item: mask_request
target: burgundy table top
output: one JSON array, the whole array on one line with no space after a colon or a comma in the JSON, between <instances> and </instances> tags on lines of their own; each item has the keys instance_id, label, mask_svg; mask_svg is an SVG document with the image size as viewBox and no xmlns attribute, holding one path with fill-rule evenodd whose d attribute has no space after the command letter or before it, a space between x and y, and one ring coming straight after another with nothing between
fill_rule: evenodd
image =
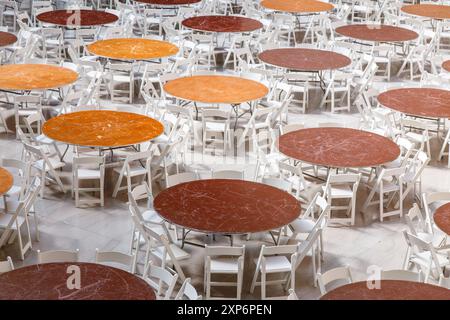
<instances>
[{"instance_id":1,"label":"burgundy table top","mask_svg":"<svg viewBox=\"0 0 450 320\"><path fill-rule=\"evenodd\" d=\"M248 181L225 179L209 179L189 182L176 185L165 190L158 194L154 201L154 208L165 219L175 224L186 228L208 233L238 234L268 231L279 228L291 222L300 215L300 202L290 194L272 186Z\"/></svg>"},{"instance_id":2,"label":"burgundy table top","mask_svg":"<svg viewBox=\"0 0 450 320\"><path fill-rule=\"evenodd\" d=\"M142 3L159 6L178 6L189 5L201 2L203 0L133 0Z\"/></svg>"},{"instance_id":3,"label":"burgundy table top","mask_svg":"<svg viewBox=\"0 0 450 320\"><path fill-rule=\"evenodd\" d=\"M259 59L268 64L288 69L300 71L317 71L330 70L342 68L347 66L351 63L351 59L341 54L335 52L315 49L295 48L282 48L278 49L267 50L259 54Z\"/></svg>"},{"instance_id":4,"label":"burgundy table top","mask_svg":"<svg viewBox=\"0 0 450 320\"><path fill-rule=\"evenodd\" d=\"M8 32L0 32L0 47L3 47L8 46L13 44L17 41L17 37L13 34Z\"/></svg>"},{"instance_id":5,"label":"burgundy table top","mask_svg":"<svg viewBox=\"0 0 450 320\"><path fill-rule=\"evenodd\" d=\"M182 21L183 26L192 29L200 31L212 32L241 33L254 31L262 28L263 27L262 23L257 20L249 18L238 16L211 15L207 16L198 16L189 18Z\"/></svg>"},{"instance_id":6,"label":"burgundy table top","mask_svg":"<svg viewBox=\"0 0 450 320\"><path fill-rule=\"evenodd\" d=\"M366 281L357 282L341 286L329 292L320 298L322 300L450 300L450 290L443 287L424 283L398 280L381 280L380 289L368 289Z\"/></svg>"},{"instance_id":7,"label":"burgundy table top","mask_svg":"<svg viewBox=\"0 0 450 320\"><path fill-rule=\"evenodd\" d=\"M437 226L444 232L448 235L450 235L450 202L439 207L435 212L433 216L434 221Z\"/></svg>"},{"instance_id":8,"label":"burgundy table top","mask_svg":"<svg viewBox=\"0 0 450 320\"><path fill-rule=\"evenodd\" d=\"M294 131L280 136L278 142L278 149L285 155L292 158L312 164L335 168L351 168L372 167L381 165L395 160L400 154L400 149L394 142L387 138L374 133L354 129L330 127L324 128L311 128Z\"/></svg>"},{"instance_id":9,"label":"burgundy table top","mask_svg":"<svg viewBox=\"0 0 450 320\"><path fill-rule=\"evenodd\" d=\"M155 300L156 298L154 291L144 280L128 272L115 268L103 265L90 263L47 263L49 264L32 265L14 270L0 275L0 300ZM68 267L75 265L80 267L80 289L68 289L67 284L68 279L73 272L68 272Z\"/></svg>"},{"instance_id":10,"label":"burgundy table top","mask_svg":"<svg viewBox=\"0 0 450 320\"><path fill-rule=\"evenodd\" d=\"M380 104L388 108L407 114L415 116L421 116L437 118L450 118L450 91L441 89L429 88L403 88L399 89L393 89L382 93L377 97Z\"/></svg>"},{"instance_id":11,"label":"burgundy table top","mask_svg":"<svg viewBox=\"0 0 450 320\"><path fill-rule=\"evenodd\" d=\"M40 21L46 23L62 26L68 26L72 27L81 26L89 26L102 25L106 24L113 23L119 19L116 15L102 11L92 10L55 10L53 11L45 12L38 15L35 17Z\"/></svg>"},{"instance_id":12,"label":"burgundy table top","mask_svg":"<svg viewBox=\"0 0 450 320\"><path fill-rule=\"evenodd\" d=\"M447 71L450 72L450 60L445 61L442 65L442 68Z\"/></svg>"},{"instance_id":13,"label":"burgundy table top","mask_svg":"<svg viewBox=\"0 0 450 320\"><path fill-rule=\"evenodd\" d=\"M347 25L336 28L336 32L339 34L347 37L365 41L384 42L402 42L414 40L418 37L418 34L414 31L404 28L394 26L386 25L358 24L354 24L352 25Z\"/></svg>"}]
</instances>

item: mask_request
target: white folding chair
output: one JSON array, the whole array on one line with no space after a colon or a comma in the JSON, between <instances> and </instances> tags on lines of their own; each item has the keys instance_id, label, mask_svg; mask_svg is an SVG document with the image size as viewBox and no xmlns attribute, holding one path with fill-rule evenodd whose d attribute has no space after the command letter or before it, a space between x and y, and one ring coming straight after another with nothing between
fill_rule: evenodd
<instances>
[{"instance_id":1,"label":"white folding chair","mask_svg":"<svg viewBox=\"0 0 450 320\"><path fill-rule=\"evenodd\" d=\"M134 274L135 272L135 263L136 255L131 255L119 252L109 251L100 251L97 247L96 251L95 262L98 263L115 266L118 265L125 268L128 271Z\"/></svg>"},{"instance_id":2,"label":"white folding chair","mask_svg":"<svg viewBox=\"0 0 450 320\"><path fill-rule=\"evenodd\" d=\"M323 295L327 293L327 291L326 286L331 283L336 281L341 280L345 281L345 283L351 283L353 282L350 268L348 266L344 267L340 267L329 270L322 274L320 273L317 274L317 278L321 295Z\"/></svg>"},{"instance_id":3,"label":"white folding chair","mask_svg":"<svg viewBox=\"0 0 450 320\"><path fill-rule=\"evenodd\" d=\"M10 256L7 256L7 257L6 261L0 261L0 274L14 270L14 265Z\"/></svg>"},{"instance_id":4,"label":"white folding chair","mask_svg":"<svg viewBox=\"0 0 450 320\"><path fill-rule=\"evenodd\" d=\"M143 278L151 287L157 291L157 299L166 300L171 299L172 294L178 278L178 274L172 274L168 271L161 267L155 266L150 263L144 272Z\"/></svg>"},{"instance_id":5,"label":"white folding chair","mask_svg":"<svg viewBox=\"0 0 450 320\"><path fill-rule=\"evenodd\" d=\"M192 286L190 278L186 278L186 279L183 283L175 298L175 300L181 300L185 297L189 300L201 300L202 296L197 293L196 289Z\"/></svg>"},{"instance_id":6,"label":"white folding chair","mask_svg":"<svg viewBox=\"0 0 450 320\"><path fill-rule=\"evenodd\" d=\"M75 202L77 208L82 204L94 204L99 203L103 208L104 204L104 187L105 165L105 156L97 157L92 157L74 157L73 160L72 174L73 178L73 187L72 192L75 196ZM99 199L90 198L84 199L80 199L80 194L85 192L99 192L100 196ZM99 185L98 187L80 187L81 181L98 181Z\"/></svg>"},{"instance_id":7,"label":"white folding chair","mask_svg":"<svg viewBox=\"0 0 450 320\"><path fill-rule=\"evenodd\" d=\"M79 249L74 250L76 251L58 250L54 250L42 252L39 250L37 250L37 256L38 264L48 263L67 262L78 262L79 260Z\"/></svg>"},{"instance_id":8,"label":"white folding chair","mask_svg":"<svg viewBox=\"0 0 450 320\"><path fill-rule=\"evenodd\" d=\"M399 280L417 282L423 282L422 275L422 273L419 269L419 272L415 272L406 270L385 270L387 271L382 270L381 273L381 280Z\"/></svg>"}]
</instances>

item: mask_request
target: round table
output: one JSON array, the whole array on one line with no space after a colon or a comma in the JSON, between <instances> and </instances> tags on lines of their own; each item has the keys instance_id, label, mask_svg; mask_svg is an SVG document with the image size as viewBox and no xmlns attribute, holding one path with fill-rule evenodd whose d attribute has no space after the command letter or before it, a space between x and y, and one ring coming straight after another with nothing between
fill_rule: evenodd
<instances>
[{"instance_id":1,"label":"round table","mask_svg":"<svg viewBox=\"0 0 450 320\"><path fill-rule=\"evenodd\" d=\"M439 118L450 118L450 91L448 90L429 88L403 88L399 89L395 89L389 90L378 95L378 102L385 107L413 116Z\"/></svg>"},{"instance_id":2,"label":"round table","mask_svg":"<svg viewBox=\"0 0 450 320\"><path fill-rule=\"evenodd\" d=\"M156 295L152 288L142 279L126 271L103 265L91 263L67 263L51 263L26 266L0 275L0 300L156 300ZM80 273L80 289L69 289L67 283L72 283L69 278L74 272L68 269L71 266L78 266Z\"/></svg>"},{"instance_id":3,"label":"round table","mask_svg":"<svg viewBox=\"0 0 450 320\"><path fill-rule=\"evenodd\" d=\"M184 100L203 103L222 104L239 104L256 100L264 97L268 92L268 88L264 85L258 82L251 80L232 76L212 75L203 75L197 76L184 77L169 81L164 86L164 90L169 94L173 96Z\"/></svg>"},{"instance_id":4,"label":"round table","mask_svg":"<svg viewBox=\"0 0 450 320\"><path fill-rule=\"evenodd\" d=\"M450 60L446 60L448 61L444 61L443 65L442 63L442 68L448 72L450 72Z\"/></svg>"},{"instance_id":5,"label":"round table","mask_svg":"<svg viewBox=\"0 0 450 320\"><path fill-rule=\"evenodd\" d=\"M259 59L265 63L271 65L292 70L299 71L317 72L327 70L332 70L342 68L347 66L351 63L351 59L344 55L335 52L315 49L295 48L282 48L278 49L273 49L264 51L259 54Z\"/></svg>"},{"instance_id":6,"label":"round table","mask_svg":"<svg viewBox=\"0 0 450 320\"><path fill-rule=\"evenodd\" d=\"M282 12L286 12L298 14L307 14L325 12L333 10L334 6L332 4L314 0L264 0L260 3L264 8L268 9Z\"/></svg>"},{"instance_id":7,"label":"round table","mask_svg":"<svg viewBox=\"0 0 450 320\"><path fill-rule=\"evenodd\" d=\"M360 130L345 128L327 127L325 128L311 128L294 131L280 136L278 140L278 147L281 153L291 158L308 163L333 168L351 168L374 167L393 161L400 155L400 149L392 140L377 134Z\"/></svg>"},{"instance_id":8,"label":"round table","mask_svg":"<svg viewBox=\"0 0 450 320\"><path fill-rule=\"evenodd\" d=\"M201 16L191 17L182 21L183 26L194 30L206 32L231 33L242 33L251 32L262 28L263 24L257 20L240 16L234 16L230 15L226 16L222 15L209 15L205 16Z\"/></svg>"},{"instance_id":9,"label":"round table","mask_svg":"<svg viewBox=\"0 0 450 320\"><path fill-rule=\"evenodd\" d=\"M174 55L178 53L178 47L168 42L156 40L137 38L120 38L116 39L110 39L97 41L87 46L87 49L90 53L101 57L120 60L145 60L158 59Z\"/></svg>"},{"instance_id":10,"label":"round table","mask_svg":"<svg viewBox=\"0 0 450 320\"><path fill-rule=\"evenodd\" d=\"M38 64L14 64L10 65L6 65L0 66L0 90L21 90L25 91L34 90L46 90L59 88L70 84L74 82L78 79L78 73L67 68L52 65Z\"/></svg>"},{"instance_id":11,"label":"round table","mask_svg":"<svg viewBox=\"0 0 450 320\"><path fill-rule=\"evenodd\" d=\"M395 26L386 25L362 24L353 24L339 27L335 29L336 33L349 38L365 41L378 42L405 42L413 40L417 38L419 34L414 31L408 29Z\"/></svg>"},{"instance_id":12,"label":"round table","mask_svg":"<svg viewBox=\"0 0 450 320\"><path fill-rule=\"evenodd\" d=\"M0 47L5 47L9 46L13 44L18 40L16 36L14 34L7 32L0 31Z\"/></svg>"},{"instance_id":13,"label":"round table","mask_svg":"<svg viewBox=\"0 0 450 320\"><path fill-rule=\"evenodd\" d=\"M320 298L322 300L450 300L450 290L446 289L446 288L424 283L398 280L380 280L380 289L368 289L366 281L357 282L341 286L329 292Z\"/></svg>"},{"instance_id":14,"label":"round table","mask_svg":"<svg viewBox=\"0 0 450 320\"><path fill-rule=\"evenodd\" d=\"M69 10L55 10L42 13L37 15L35 18L41 22L55 25L59 26L70 27L84 27L102 25L114 23L118 20L118 16L104 11L92 10L77 9L72 10L68 9Z\"/></svg>"},{"instance_id":15,"label":"round table","mask_svg":"<svg viewBox=\"0 0 450 320\"><path fill-rule=\"evenodd\" d=\"M443 20L450 19L450 6L446 5L424 4L418 4L416 5L411 5L403 6L401 9L402 12L412 15L429 18L439 20Z\"/></svg>"},{"instance_id":16,"label":"round table","mask_svg":"<svg viewBox=\"0 0 450 320\"><path fill-rule=\"evenodd\" d=\"M166 189L158 194L154 201L154 208L163 218L181 227L206 233L229 234L238 234L262 232L280 228L290 223L299 216L301 209L300 202L290 194L277 188L267 185L250 181L226 179L209 179L207 180L198 180L179 184Z\"/></svg>"},{"instance_id":17,"label":"round table","mask_svg":"<svg viewBox=\"0 0 450 320\"><path fill-rule=\"evenodd\" d=\"M68 144L89 147L98 147L111 148L122 147L142 143L150 140L160 135L163 131L163 125L158 121L147 116L133 113L103 110L94 110L90 111L82 111L65 114L52 118L44 123L42 130L45 135L54 140Z\"/></svg>"},{"instance_id":18,"label":"round table","mask_svg":"<svg viewBox=\"0 0 450 320\"><path fill-rule=\"evenodd\" d=\"M5 194L12 187L14 179L13 178L12 174L7 170L1 167L0 168L0 196Z\"/></svg>"},{"instance_id":19,"label":"round table","mask_svg":"<svg viewBox=\"0 0 450 320\"><path fill-rule=\"evenodd\" d=\"M174 7L181 6L185 6L195 4L200 2L203 0L133 0L137 2L155 6Z\"/></svg>"},{"instance_id":20,"label":"round table","mask_svg":"<svg viewBox=\"0 0 450 320\"><path fill-rule=\"evenodd\" d=\"M441 230L448 235L450 235L450 202L439 207L435 212L433 216L434 221L435 223L439 228Z\"/></svg>"}]
</instances>

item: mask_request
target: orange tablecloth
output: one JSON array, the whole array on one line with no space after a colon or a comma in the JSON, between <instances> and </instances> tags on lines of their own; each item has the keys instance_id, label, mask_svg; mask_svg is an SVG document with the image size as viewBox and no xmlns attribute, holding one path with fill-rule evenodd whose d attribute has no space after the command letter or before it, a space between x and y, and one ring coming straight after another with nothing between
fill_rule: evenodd
<instances>
[{"instance_id":1,"label":"orange tablecloth","mask_svg":"<svg viewBox=\"0 0 450 320\"><path fill-rule=\"evenodd\" d=\"M69 144L82 146L111 148L132 145L148 141L160 135L163 131L163 125L158 121L147 116L132 113L103 110L94 110L92 111L83 111L65 114L51 119L44 123L43 128L43 133L47 136L55 140Z\"/></svg>"},{"instance_id":2,"label":"orange tablecloth","mask_svg":"<svg viewBox=\"0 0 450 320\"><path fill-rule=\"evenodd\" d=\"M136 38L121 38L117 39L110 39L97 41L87 46L88 51L92 54L107 58L123 60L146 60L157 59L174 55L178 52L178 47L168 42L155 40Z\"/></svg>"},{"instance_id":3,"label":"orange tablecloth","mask_svg":"<svg viewBox=\"0 0 450 320\"><path fill-rule=\"evenodd\" d=\"M230 76L210 75L203 76L195 76L179 78L168 82L164 86L164 90L169 94L173 96L184 100L205 103L222 104L237 104L257 100L268 94L268 88L264 85L258 82L248 79Z\"/></svg>"},{"instance_id":4,"label":"orange tablecloth","mask_svg":"<svg viewBox=\"0 0 450 320\"><path fill-rule=\"evenodd\" d=\"M316 13L330 11L335 7L332 4L314 0L263 0L261 3L262 6L268 9L285 12L296 13Z\"/></svg>"},{"instance_id":5,"label":"orange tablecloth","mask_svg":"<svg viewBox=\"0 0 450 320\"><path fill-rule=\"evenodd\" d=\"M5 193L12 187L13 183L13 177L9 171L5 169L0 167L0 195L2 195Z\"/></svg>"},{"instance_id":6,"label":"orange tablecloth","mask_svg":"<svg viewBox=\"0 0 450 320\"><path fill-rule=\"evenodd\" d=\"M37 64L14 64L10 65L5 65L0 67L0 89L7 90L42 90L58 88L71 84L77 80L78 76L76 72L69 69L53 65Z\"/></svg>"},{"instance_id":7,"label":"orange tablecloth","mask_svg":"<svg viewBox=\"0 0 450 320\"><path fill-rule=\"evenodd\" d=\"M404 6L400 9L405 13L418 16L441 20L450 19L450 6L446 5L423 4L419 4L417 5L410 5Z\"/></svg>"}]
</instances>

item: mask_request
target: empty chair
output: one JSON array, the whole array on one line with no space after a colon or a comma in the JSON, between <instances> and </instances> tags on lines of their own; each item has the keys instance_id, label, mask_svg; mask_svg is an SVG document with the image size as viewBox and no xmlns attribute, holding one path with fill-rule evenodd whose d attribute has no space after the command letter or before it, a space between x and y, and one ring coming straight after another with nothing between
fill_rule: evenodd
<instances>
[{"instance_id":1,"label":"empty chair","mask_svg":"<svg viewBox=\"0 0 450 320\"><path fill-rule=\"evenodd\" d=\"M14 270L14 266L11 257L7 256L6 261L0 261L0 274Z\"/></svg>"},{"instance_id":2,"label":"empty chair","mask_svg":"<svg viewBox=\"0 0 450 320\"><path fill-rule=\"evenodd\" d=\"M172 274L168 271L161 267L155 266L150 263L144 272L143 278L151 287L157 291L157 299L165 300L169 300L171 297L178 278L178 274Z\"/></svg>"},{"instance_id":3,"label":"empty chair","mask_svg":"<svg viewBox=\"0 0 450 320\"><path fill-rule=\"evenodd\" d=\"M212 178L215 179L230 179L243 180L244 178L244 171L232 170L212 170L211 175Z\"/></svg>"},{"instance_id":4,"label":"empty chair","mask_svg":"<svg viewBox=\"0 0 450 320\"><path fill-rule=\"evenodd\" d=\"M407 281L422 282L423 280L421 271L417 272L410 271L406 270L388 270L386 271L382 270L381 273L381 280L402 280Z\"/></svg>"},{"instance_id":5,"label":"empty chair","mask_svg":"<svg viewBox=\"0 0 450 320\"><path fill-rule=\"evenodd\" d=\"M179 184L196 180L198 180L198 176L197 172L182 172L184 173L180 173L172 175L166 177L166 187L170 187Z\"/></svg>"},{"instance_id":6,"label":"empty chair","mask_svg":"<svg viewBox=\"0 0 450 320\"><path fill-rule=\"evenodd\" d=\"M175 300L185 300L183 299L192 300L201 300L202 296L197 293L196 289L192 286L190 278L186 278L186 279L183 283L175 298Z\"/></svg>"},{"instance_id":7,"label":"empty chair","mask_svg":"<svg viewBox=\"0 0 450 320\"><path fill-rule=\"evenodd\" d=\"M347 223L354 225L355 221L356 199L357 191L361 177L361 174L329 174L326 185L323 187L323 194L330 206L330 222ZM332 205L334 199L346 199L349 201L348 205ZM342 218L334 217L332 212L346 210L346 217Z\"/></svg>"},{"instance_id":8,"label":"empty chair","mask_svg":"<svg viewBox=\"0 0 450 320\"><path fill-rule=\"evenodd\" d=\"M113 191L112 197L114 198L117 196L118 192L126 189L129 193L133 187L141 183L145 180L146 176L150 182L150 163L153 151L149 150L142 152L138 152L131 154L126 157L124 162L122 168L115 168L114 171L119 174L118 178ZM126 180L126 186L121 186L123 178L127 179ZM139 182L132 183L132 178L139 178Z\"/></svg>"},{"instance_id":9,"label":"empty chair","mask_svg":"<svg viewBox=\"0 0 450 320\"><path fill-rule=\"evenodd\" d=\"M305 124L303 123L290 123L292 124L288 124L281 126L280 127L280 134L287 134L287 133L303 129L305 128Z\"/></svg>"},{"instance_id":10,"label":"empty chair","mask_svg":"<svg viewBox=\"0 0 450 320\"><path fill-rule=\"evenodd\" d=\"M104 187L105 165L105 156L97 157L90 157L73 157L73 164L72 172L73 178L73 187L72 192L75 196L75 202L77 208L83 203L88 204L94 204L99 203L103 208L104 204ZM100 195L98 199L92 198L80 199L80 194L87 192L98 192ZM98 187L80 187L80 181L98 181Z\"/></svg>"},{"instance_id":11,"label":"empty chair","mask_svg":"<svg viewBox=\"0 0 450 320\"><path fill-rule=\"evenodd\" d=\"M251 286L250 292L253 293L256 286L261 286L261 299L266 299L266 285L284 284L285 291L290 284L290 289L295 289L295 279L296 261L298 245L285 245L268 247L263 244L259 256L255 261L256 267ZM283 279L273 280L267 280L266 278L268 274L275 274L273 273L284 274ZM261 276L261 281L257 281L259 273Z\"/></svg>"},{"instance_id":12,"label":"empty chair","mask_svg":"<svg viewBox=\"0 0 450 320\"><path fill-rule=\"evenodd\" d=\"M319 287L322 296L323 295L327 293L327 291L326 286L331 283L340 280L344 281L347 283L351 283L353 282L350 268L347 266L345 267L340 267L329 270L322 274L318 273L317 276Z\"/></svg>"},{"instance_id":13,"label":"empty chair","mask_svg":"<svg viewBox=\"0 0 450 320\"><path fill-rule=\"evenodd\" d=\"M54 250L42 252L39 250L37 250L37 256L38 264L48 263L67 262L78 262L79 256L79 249L74 250L76 251L58 250Z\"/></svg>"},{"instance_id":14,"label":"empty chair","mask_svg":"<svg viewBox=\"0 0 450 320\"><path fill-rule=\"evenodd\" d=\"M206 299L221 299L218 297L211 297L211 286L236 286L236 298L232 298L235 299L240 300L241 296L243 281L244 262L245 246L239 247L232 247L216 246L212 247L205 244L205 259L204 282L204 289L206 292ZM236 275L236 282L212 281L212 275L219 275L217 274L226 275ZM227 299L233 299L228 297L227 297Z\"/></svg>"},{"instance_id":15,"label":"empty chair","mask_svg":"<svg viewBox=\"0 0 450 320\"><path fill-rule=\"evenodd\" d=\"M97 248L96 251L95 262L98 263L105 264L109 265L110 264L114 266L119 265L132 273L136 272L135 271L135 261L136 255L130 255L119 252L107 251L99 251Z\"/></svg>"}]
</instances>

